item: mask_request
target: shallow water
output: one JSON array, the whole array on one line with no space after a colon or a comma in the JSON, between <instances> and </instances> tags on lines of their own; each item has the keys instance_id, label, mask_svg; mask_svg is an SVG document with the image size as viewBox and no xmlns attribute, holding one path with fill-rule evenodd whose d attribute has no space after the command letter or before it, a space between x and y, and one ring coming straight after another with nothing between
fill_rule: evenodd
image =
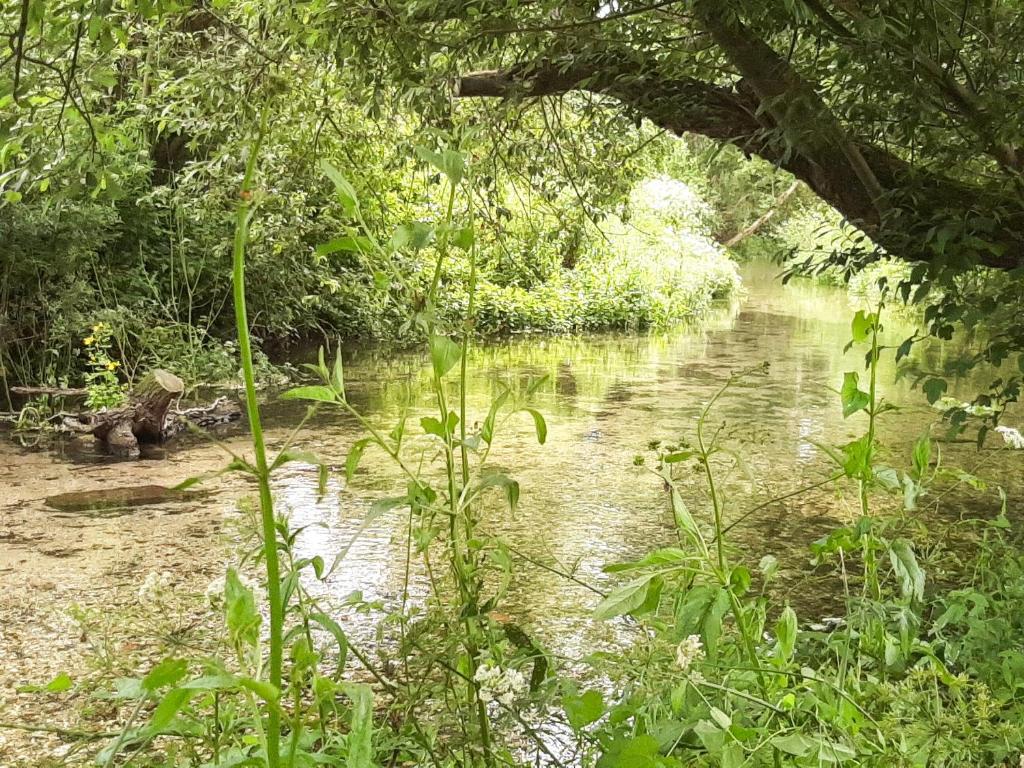
<instances>
[{"instance_id":1,"label":"shallow water","mask_svg":"<svg viewBox=\"0 0 1024 768\"><path fill-rule=\"evenodd\" d=\"M520 339L473 350L467 400L475 420L482 420L491 399L506 387L523 394L529 382L547 376L530 401L548 418L547 444L538 446L529 417L521 413L500 427L490 462L520 481L522 494L514 517L495 499L481 528L504 537L513 549L604 590L612 583L602 568L673 540L661 481L633 460L653 441L692 438L698 411L729 375L767 361L771 371L729 391L716 408L712 423L723 425L722 438L743 457L741 468L724 478L729 520L773 497L826 478L833 468L817 444L839 445L861 434L863 416L843 420L836 391L846 370L863 370L863 351L843 352L853 312L843 290L806 283L781 286L770 265L745 267L746 297L718 310L700 326L664 334ZM335 467L325 497L318 498L315 469L291 463L274 474L276 503L291 513L293 527L307 526L297 544L302 555L321 554L329 564L338 552L350 546L336 573L319 589L337 598L359 590L365 599L397 604L408 577L413 601L426 595L426 577L414 559L406 573L405 513L396 509L366 526L364 522L374 499L403 493L401 478L384 455L369 448L353 481L346 487L342 468L350 445L364 434L352 419L324 408L295 436L298 448L316 451ZM179 481L223 466L224 453L189 439L185 446L148 461L110 463L87 451L68 451L43 461L37 453L19 469L20 454L12 455L0 478L15 491L3 503L38 506L38 515L53 515L41 504L46 493ZM776 555L788 573L782 584L806 615L825 610L820 585L811 589L799 576L810 543L855 515L853 495L828 486L760 509L732 532L736 553L755 564L764 553ZM560 653L574 657L618 631L614 624L595 627L588 615L599 598L594 592L524 560L501 609ZM419 432L419 417L433 413L426 360L420 355L358 350L347 356L348 398L386 433L407 407L409 435ZM912 442L936 417L907 381L896 382L891 357L885 357L879 380L885 398L912 406L880 431L897 467L906 464ZM238 475L209 482L202 503L213 519L229 514L251 489ZM281 446L303 414L306 406L275 400L265 410L269 447ZM350 611L347 622L356 635L372 635L372 620ZM706 509L697 477L685 493L697 517ZM437 458L428 440L416 437L411 456L421 454L425 465ZM913 328L890 321L887 342L898 344ZM238 434L224 441L232 450L246 452L245 437ZM935 344L924 352L931 363L951 351ZM151 515L159 526L160 502L131 513Z\"/></svg>"}]
</instances>

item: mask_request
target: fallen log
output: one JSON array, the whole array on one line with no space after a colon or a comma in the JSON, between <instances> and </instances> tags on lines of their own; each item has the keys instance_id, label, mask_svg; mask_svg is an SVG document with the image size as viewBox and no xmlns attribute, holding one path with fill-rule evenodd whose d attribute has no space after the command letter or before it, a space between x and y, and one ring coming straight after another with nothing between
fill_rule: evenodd
<instances>
[{"instance_id":1,"label":"fallen log","mask_svg":"<svg viewBox=\"0 0 1024 768\"><path fill-rule=\"evenodd\" d=\"M115 454L127 456L139 456L139 443L158 443L164 439L164 426L170 405L181 397L185 390L184 382L177 376L163 369L155 369L145 376L133 392L128 405L95 414L92 421L92 434L106 445Z\"/></svg>"},{"instance_id":2,"label":"fallen log","mask_svg":"<svg viewBox=\"0 0 1024 768\"><path fill-rule=\"evenodd\" d=\"M27 386L12 386L9 391L13 394L33 396L40 396L45 395L59 397L73 397L84 396L88 394L88 390L84 388L50 387L43 386L39 387Z\"/></svg>"},{"instance_id":3,"label":"fallen log","mask_svg":"<svg viewBox=\"0 0 1024 768\"><path fill-rule=\"evenodd\" d=\"M134 389L126 405L96 413L86 412L75 413L64 411L40 417L38 429L52 428L62 432L77 434L91 434L114 454L129 457L138 457L141 444L161 443L191 428L207 429L214 428L239 420L241 416L241 408L237 402L224 396L218 397L209 405L178 410L176 404L184 392L184 384L180 378L166 370L154 369ZM19 387L22 394L70 394L78 390L42 387ZM0 414L0 421L21 422L21 413Z\"/></svg>"}]
</instances>

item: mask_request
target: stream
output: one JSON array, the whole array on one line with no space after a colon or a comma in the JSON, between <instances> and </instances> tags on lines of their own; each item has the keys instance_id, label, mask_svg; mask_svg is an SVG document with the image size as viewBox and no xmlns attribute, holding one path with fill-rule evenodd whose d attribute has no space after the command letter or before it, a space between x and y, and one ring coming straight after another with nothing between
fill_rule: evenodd
<instances>
[{"instance_id":1,"label":"stream","mask_svg":"<svg viewBox=\"0 0 1024 768\"><path fill-rule=\"evenodd\" d=\"M599 596L578 581L606 591L613 582L602 566L634 558L673 541L664 486L636 457L654 458L648 443L692 438L699 410L730 375L768 361L769 374L752 376L725 394L710 421L739 458L739 468L722 479L729 521L774 497L825 480L834 469L819 445L840 445L862 434L863 415L844 420L836 391L846 370L863 370L863 350L844 353L853 313L844 290L803 281L782 286L774 265L754 264L743 267L745 294L698 324L664 333L520 338L472 349L467 402L475 421L483 418L492 399L507 387L521 395L533 381L544 380L528 402L547 417L547 442L539 446L528 414L513 415L497 432L489 465L519 480L522 490L518 510L512 516L496 490L487 504L482 531L501 536L522 559L500 609L559 653L576 658L622 629L613 622L598 626L589 616ZM88 441L63 444L44 451L24 450L5 438L0 454L0 573L21 585L56 573L57 591L89 588L90 580L143 578L148 563L173 551L170 568L190 569L193 556L209 576L229 557L216 532L254 488L236 474L205 482L200 500L180 498L96 514L59 512L45 503L50 494L126 486L168 485L221 468L227 460L221 448L191 437L154 458L119 463L98 455ZM409 600L423 600L428 581L415 556L407 570L404 528L409 511L395 510L366 523L373 500L404 493L404 481L382 452L369 448L351 484L344 481L345 455L364 433L354 419L324 406L295 436L296 447L317 452L334 467L325 496L318 497L316 468L292 462L273 474L275 502L290 515L293 528L306 526L296 545L302 556L320 555L330 564L338 552L347 551L334 573L314 590L337 599L358 591L364 600L397 606L408 579ZM857 516L855 494L827 484L807 493L767 505L730 533L734 553L752 567L767 553L779 559L786 593L807 619L827 612L830 603L804 582L809 543ZM412 457L436 468L439 456L430 439L420 435L419 417L434 414L429 371L422 356L359 348L346 355L348 399L374 424L387 433L407 408ZM884 357L879 379L883 397L908 409L882 422L880 437L896 467L906 466L912 441L938 418L908 381L897 381L891 354ZM305 412L304 404L272 398L264 409L269 448L281 447ZM373 637L373 618L341 605L348 626L358 636ZM697 518L708 519L699 477L683 491ZM895 320L887 322L886 343L898 344L914 329ZM229 449L247 454L246 436L238 431L222 440ZM934 343L923 352L932 365L952 350ZM577 583L549 570L572 571Z\"/></svg>"}]
</instances>

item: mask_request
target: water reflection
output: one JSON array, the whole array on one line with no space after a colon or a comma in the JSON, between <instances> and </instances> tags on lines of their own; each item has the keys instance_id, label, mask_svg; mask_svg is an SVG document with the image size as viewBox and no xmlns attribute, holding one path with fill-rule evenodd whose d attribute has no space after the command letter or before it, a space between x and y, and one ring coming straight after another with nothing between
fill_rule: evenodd
<instances>
[{"instance_id":1,"label":"water reflection","mask_svg":"<svg viewBox=\"0 0 1024 768\"><path fill-rule=\"evenodd\" d=\"M755 265L745 269L746 297L718 310L700 326L664 334L521 339L473 349L467 400L473 420L483 419L492 398L507 388L520 395L539 377L546 377L533 402L548 417L548 444L538 447L529 417L515 416L500 428L490 462L521 482L520 507L513 518L495 498L488 508L482 528L505 538L515 550L604 590L612 583L601 567L673 541L662 483L633 459L652 441L692 437L698 412L729 375L768 361L771 373L745 382L724 396L713 418L727 441L743 459L741 467L723 479L727 519L736 520L774 496L826 479L832 469L816 445L846 443L861 431L860 417L843 420L836 392L844 371L863 368L862 352L843 353L852 314L843 291L806 283L780 286L772 266ZM398 509L366 523L373 501L404 493L405 482L385 455L369 448L351 485L345 483L342 469L348 449L364 433L353 419L326 407L297 436L298 447L319 453L336 467L324 497L318 497L316 472L309 467L289 463L273 476L275 500L292 515L301 556L321 555L329 565L340 552L346 553L329 581L316 587L339 602L353 591L386 606L423 603L429 583L418 558L407 558L406 513ZM809 493L760 507L732 532L734 546L750 561L770 552L783 564L783 585L804 616L828 609L813 601L828 589L799 582L797 566L806 561L808 544L856 514L856 506L827 483ZM572 656L618 638L622 625L589 621L596 594L523 560L502 609L554 651ZM421 452L429 475L436 448L419 433L419 418L433 411L429 371L422 356L361 349L347 355L349 400L376 425L387 432L406 411L411 452ZM215 446L192 441L161 460L77 467L67 480L68 490L89 489L97 479L112 486L174 483L222 467L225 458ZM906 382L897 382L891 357L882 358L881 392L888 400L913 406L880 432L895 465L905 465L913 439L936 417ZM305 404L275 400L265 408L270 449L280 447L305 413ZM232 513L240 497L253 491L239 475L229 475L208 486L210 517ZM342 606L337 609L351 635L369 640L377 630L374 618ZM26 466L0 470L14 485L52 482L51 474ZM683 489L696 515L707 509L697 477ZM920 348L932 368L957 349L935 344ZM890 319L885 343L899 344L913 329ZM42 515L48 514L26 486L14 497ZM247 452L244 435L228 439L233 451ZM964 394L979 383L964 382Z\"/></svg>"},{"instance_id":2,"label":"water reflection","mask_svg":"<svg viewBox=\"0 0 1024 768\"><path fill-rule=\"evenodd\" d=\"M863 367L862 352L843 353L852 314L843 291L806 283L781 287L771 266L755 265L746 269L747 297L716 313L706 325L665 334L518 340L474 350L468 394L469 410L481 419L491 401L505 386L520 394L541 375L547 377L534 402L548 417L548 444L537 447L529 418L513 419L500 432L491 459L521 482L520 511L513 518L496 503L483 526L535 560L553 564L600 588L610 584L601 567L671 541L672 533L661 483L633 460L652 441L690 437L701 408L730 374L769 361L770 374L741 384L722 400L715 417L732 446L743 456L742 468L725 479L729 515L734 518L771 496L824 479L832 470L815 444L840 444L858 435L859 425L843 419L835 392L844 371ZM332 487L326 499L316 501L314 478L296 470L277 479L277 498L291 508L295 525L325 524L307 529L300 542L304 553L330 557L356 539L326 589L334 596L360 589L366 598L394 604L400 601L408 567L411 600L426 597L426 577L415 557L407 567L403 513L395 512L360 529L373 498L403 492L401 479L383 456L368 453L350 488ZM616 633L614 625L596 628L587 620L596 595L543 569L522 563L503 609L565 654L580 644L579 630L587 627L586 645L593 648L595 632ZM808 544L854 513L827 485L810 494L768 506L735 530L735 542L750 558L771 552L786 564L805 560ZM408 411L410 427L432 411L428 371L422 358L357 352L349 357L351 399L379 426L388 430L403 411ZM317 432L302 436L302 442L339 462L359 432L351 421L336 414L325 414ZM892 401L920 402L907 383L897 383L891 360L884 361L880 377L882 394ZM899 449L933 418L934 413L918 406L888 439ZM889 321L886 343L899 343L914 329ZM282 406L269 414L280 424L295 420L295 413ZM697 479L686 491L695 510L703 507ZM937 347L925 351L933 357L943 352ZM431 456L428 442L417 446Z\"/></svg>"}]
</instances>

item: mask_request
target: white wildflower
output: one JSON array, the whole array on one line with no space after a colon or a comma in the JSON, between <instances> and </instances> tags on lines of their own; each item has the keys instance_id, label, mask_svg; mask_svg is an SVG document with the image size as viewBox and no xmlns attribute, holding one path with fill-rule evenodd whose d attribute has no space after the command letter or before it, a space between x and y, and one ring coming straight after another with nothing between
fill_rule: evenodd
<instances>
[{"instance_id":1,"label":"white wildflower","mask_svg":"<svg viewBox=\"0 0 1024 768\"><path fill-rule=\"evenodd\" d=\"M488 664L482 664L477 668L474 678L478 688L478 695L481 701L485 703L496 701L505 706L511 706L517 697L525 692L527 688L527 682L522 673L515 669L500 667Z\"/></svg>"},{"instance_id":2,"label":"white wildflower","mask_svg":"<svg viewBox=\"0 0 1024 768\"><path fill-rule=\"evenodd\" d=\"M970 406L969 404L953 397L945 396L936 401L932 406L935 409L944 413L951 410L958 409L967 410Z\"/></svg>"},{"instance_id":3,"label":"white wildflower","mask_svg":"<svg viewBox=\"0 0 1024 768\"><path fill-rule=\"evenodd\" d=\"M171 574L166 571L159 573L151 571L147 575L138 591L138 599L140 603L149 603L158 600L171 585L173 578Z\"/></svg>"},{"instance_id":4,"label":"white wildflower","mask_svg":"<svg viewBox=\"0 0 1024 768\"><path fill-rule=\"evenodd\" d=\"M704 658L704 652L701 640L699 635L693 634L684 639L678 646L676 652L676 662L679 668L684 671L688 670L692 663L697 660Z\"/></svg>"},{"instance_id":5,"label":"white wildflower","mask_svg":"<svg viewBox=\"0 0 1024 768\"><path fill-rule=\"evenodd\" d=\"M997 426L995 429L1002 437L1004 441L1012 450L1020 450L1024 449L1024 435L1017 429L1011 427L1001 426Z\"/></svg>"},{"instance_id":6,"label":"white wildflower","mask_svg":"<svg viewBox=\"0 0 1024 768\"><path fill-rule=\"evenodd\" d=\"M204 593L206 599L211 606L217 607L223 602L226 584L226 577L222 575L211 581L207 586Z\"/></svg>"},{"instance_id":7,"label":"white wildflower","mask_svg":"<svg viewBox=\"0 0 1024 768\"><path fill-rule=\"evenodd\" d=\"M995 413L995 409L990 406L975 404L971 404L964 407L968 415L982 417L989 416Z\"/></svg>"}]
</instances>

